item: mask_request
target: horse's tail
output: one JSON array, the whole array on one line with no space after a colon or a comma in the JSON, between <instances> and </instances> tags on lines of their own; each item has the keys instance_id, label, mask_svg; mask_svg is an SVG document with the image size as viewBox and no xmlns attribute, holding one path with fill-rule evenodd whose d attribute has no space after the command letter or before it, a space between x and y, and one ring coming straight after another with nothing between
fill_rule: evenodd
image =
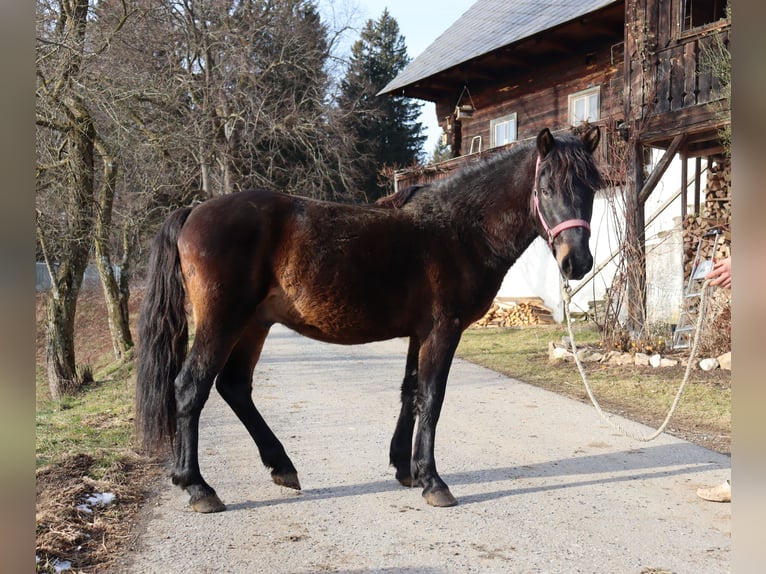
<instances>
[{"instance_id":1,"label":"horse's tail","mask_svg":"<svg viewBox=\"0 0 766 574\"><path fill-rule=\"evenodd\" d=\"M171 445L174 438L176 422L176 408L174 382L186 356L188 343L188 327L185 309L185 293L177 244L178 235L191 211L190 206L175 211L168 217L154 239L149 258L147 285L139 316L138 331L135 428L142 447L151 452L157 452L168 441Z\"/></svg>"}]
</instances>

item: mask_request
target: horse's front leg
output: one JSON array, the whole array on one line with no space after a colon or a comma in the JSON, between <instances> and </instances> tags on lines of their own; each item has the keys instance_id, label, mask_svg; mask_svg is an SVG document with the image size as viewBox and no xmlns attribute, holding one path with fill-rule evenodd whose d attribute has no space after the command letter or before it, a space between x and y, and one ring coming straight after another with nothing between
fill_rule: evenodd
<instances>
[{"instance_id":1,"label":"horse's front leg","mask_svg":"<svg viewBox=\"0 0 766 574\"><path fill-rule=\"evenodd\" d=\"M406 361L405 373L401 389L401 408L390 446L390 464L396 468L396 479L404 486L416 486L411 474L412 440L415 423L416 409L416 400L418 376L418 362L420 343L416 336L411 336Z\"/></svg>"},{"instance_id":2,"label":"horse's front leg","mask_svg":"<svg viewBox=\"0 0 766 574\"><path fill-rule=\"evenodd\" d=\"M215 490L206 483L201 474L198 461L199 427L200 415L212 387L215 372L208 367L203 366L200 356L193 347L175 381L176 417L176 433L174 441L174 466L171 474L172 482L186 490L190 497L189 503L195 511L205 513L217 512L225 510L225 506L216 494Z\"/></svg>"},{"instance_id":3,"label":"horse's front leg","mask_svg":"<svg viewBox=\"0 0 766 574\"><path fill-rule=\"evenodd\" d=\"M419 355L417 406L418 421L411 464L412 478L423 487L423 496L428 504L439 507L454 506L457 502L448 487L438 474L435 461L435 432L444 398L448 374L460 337L460 330L455 326L435 328L421 347Z\"/></svg>"}]
</instances>

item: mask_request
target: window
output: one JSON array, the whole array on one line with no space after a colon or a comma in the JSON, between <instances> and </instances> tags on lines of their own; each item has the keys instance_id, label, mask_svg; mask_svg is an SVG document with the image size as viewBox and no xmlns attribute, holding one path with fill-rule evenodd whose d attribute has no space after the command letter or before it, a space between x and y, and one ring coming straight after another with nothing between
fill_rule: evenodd
<instances>
[{"instance_id":1,"label":"window","mask_svg":"<svg viewBox=\"0 0 766 574\"><path fill-rule=\"evenodd\" d=\"M585 122L594 122L600 120L600 88L596 87L569 95L569 111L570 125L577 126Z\"/></svg>"},{"instance_id":2,"label":"window","mask_svg":"<svg viewBox=\"0 0 766 574\"><path fill-rule=\"evenodd\" d=\"M491 138L491 146L496 147L501 146L517 140L517 114L513 113L502 117L491 120L490 124Z\"/></svg>"},{"instance_id":3,"label":"window","mask_svg":"<svg viewBox=\"0 0 766 574\"><path fill-rule=\"evenodd\" d=\"M718 21L718 20L726 18L726 6L727 0L682 0L681 7L682 11L681 18L681 30L685 31Z\"/></svg>"}]
</instances>

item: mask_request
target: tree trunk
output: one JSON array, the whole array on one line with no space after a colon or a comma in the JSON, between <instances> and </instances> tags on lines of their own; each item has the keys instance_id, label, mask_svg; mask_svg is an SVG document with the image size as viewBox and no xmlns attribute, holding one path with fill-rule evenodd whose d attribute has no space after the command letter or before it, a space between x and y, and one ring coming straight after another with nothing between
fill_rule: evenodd
<instances>
[{"instance_id":1,"label":"tree trunk","mask_svg":"<svg viewBox=\"0 0 766 574\"><path fill-rule=\"evenodd\" d=\"M106 303L108 322L111 336L114 355L117 360L124 360L130 356L130 352L134 344L131 336L127 308L127 298L123 296L115 272L109 245L109 233L111 228L114 199L116 187L118 171L116 160L109 151L105 142L97 137L95 145L101 156L103 167L103 178L99 195L99 207L95 223L94 244L96 259L96 265L101 279Z\"/></svg>"},{"instance_id":2,"label":"tree trunk","mask_svg":"<svg viewBox=\"0 0 766 574\"><path fill-rule=\"evenodd\" d=\"M129 293L122 281L118 281L114 268L108 256L98 253L103 249L103 245L99 242L96 248L96 264L102 283L106 304L108 323L111 336L114 356L118 360L129 359L134 345L129 326L129 316L127 312Z\"/></svg>"},{"instance_id":3,"label":"tree trunk","mask_svg":"<svg viewBox=\"0 0 766 574\"><path fill-rule=\"evenodd\" d=\"M74 322L78 298L90 248L89 238L93 227L92 207L94 138L95 132L91 116L78 100L72 99L67 105L71 126L67 134L66 147L68 162L68 187L70 192L65 199L65 212L67 219L67 231L58 270L52 280L52 295L48 302L47 321L47 365L51 395L55 400L74 392L78 386L74 346Z\"/></svg>"},{"instance_id":4,"label":"tree trunk","mask_svg":"<svg viewBox=\"0 0 766 574\"><path fill-rule=\"evenodd\" d=\"M74 342L74 318L76 310L76 297L66 296L62 299L58 300L54 297L49 298L46 310L46 362L51 399L58 401L64 396L74 394L79 386L79 381L76 370Z\"/></svg>"},{"instance_id":5,"label":"tree trunk","mask_svg":"<svg viewBox=\"0 0 766 574\"><path fill-rule=\"evenodd\" d=\"M60 400L63 396L75 394L80 383L77 373L74 340L74 330L77 301L87 263L89 250L86 241L74 242L69 251L69 257L60 260L57 272L51 275L51 293L46 306L46 363L50 395L55 400ZM46 253L49 272L53 269ZM41 245L45 244L41 239Z\"/></svg>"}]
</instances>

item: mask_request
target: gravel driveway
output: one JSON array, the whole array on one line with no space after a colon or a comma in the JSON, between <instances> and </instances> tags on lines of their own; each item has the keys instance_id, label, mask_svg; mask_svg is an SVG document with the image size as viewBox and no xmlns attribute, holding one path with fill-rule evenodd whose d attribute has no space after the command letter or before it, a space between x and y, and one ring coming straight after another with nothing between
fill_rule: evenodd
<instances>
[{"instance_id":1,"label":"gravel driveway","mask_svg":"<svg viewBox=\"0 0 766 574\"><path fill-rule=\"evenodd\" d=\"M209 516L191 512L184 492L164 480L144 516L139 547L128 556L123 573L356 573L393 572L427 574L480 572L517 573L632 573L719 574L731 571L731 505L701 501L695 494L697 487L717 484L730 476L730 458L667 435L645 444L617 435L590 407L457 359L453 365L437 435L436 452L439 471L460 503L452 508L427 507L418 489L399 487L388 464L388 445L399 409L399 392L407 346L405 339L352 347L325 345L274 327L255 373L254 400L296 465L304 491L299 493L272 484L245 429L214 391L202 415L200 446L201 471L229 509ZM647 435L651 429L623 420L629 430Z\"/></svg>"}]
</instances>

